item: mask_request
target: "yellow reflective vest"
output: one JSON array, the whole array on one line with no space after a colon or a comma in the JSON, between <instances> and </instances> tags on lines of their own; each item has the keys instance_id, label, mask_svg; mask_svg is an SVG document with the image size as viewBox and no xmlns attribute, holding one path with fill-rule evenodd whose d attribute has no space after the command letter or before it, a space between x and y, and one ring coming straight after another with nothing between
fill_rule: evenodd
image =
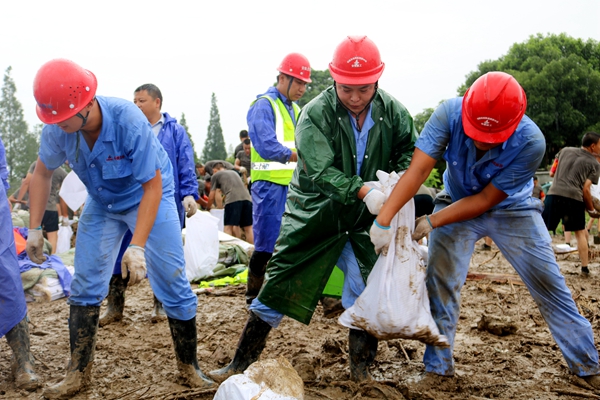
<instances>
[{"instance_id":1,"label":"yellow reflective vest","mask_svg":"<svg viewBox=\"0 0 600 400\"><path fill-rule=\"evenodd\" d=\"M290 182L297 163L295 162L282 163L263 159L253 146L251 149L251 174L253 182L260 180L269 181L278 184L287 186ZM284 146L295 152L295 129L294 122L289 114L288 110L280 99L273 100L270 96L265 95L260 97L268 99L273 109L275 117L275 129L277 141ZM293 103L292 104L296 121L300 110L298 104Z\"/></svg>"}]
</instances>

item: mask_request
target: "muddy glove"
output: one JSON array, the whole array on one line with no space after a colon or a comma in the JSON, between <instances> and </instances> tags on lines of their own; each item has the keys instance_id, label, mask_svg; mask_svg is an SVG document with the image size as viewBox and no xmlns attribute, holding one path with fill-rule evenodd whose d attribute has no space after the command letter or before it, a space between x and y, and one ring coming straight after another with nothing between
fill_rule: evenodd
<instances>
[{"instance_id":1,"label":"muddy glove","mask_svg":"<svg viewBox=\"0 0 600 400\"><path fill-rule=\"evenodd\" d=\"M61 219L61 225L64 226L70 226L70 225L68 217L64 216L62 216Z\"/></svg>"},{"instance_id":2,"label":"muddy glove","mask_svg":"<svg viewBox=\"0 0 600 400\"><path fill-rule=\"evenodd\" d=\"M198 206L193 196L189 195L185 196L182 202L184 209L187 213L186 216L189 218L195 214L197 212Z\"/></svg>"},{"instance_id":3,"label":"muddy glove","mask_svg":"<svg viewBox=\"0 0 600 400\"><path fill-rule=\"evenodd\" d=\"M600 212L596 209L594 210L586 210L590 217L591 218L600 218Z\"/></svg>"},{"instance_id":4,"label":"muddy glove","mask_svg":"<svg viewBox=\"0 0 600 400\"><path fill-rule=\"evenodd\" d=\"M32 261L37 264L41 264L46 261L47 257L43 255L43 251L44 241L43 234L41 226L39 228L33 229L29 229L28 234L26 246L26 250L27 254Z\"/></svg>"},{"instance_id":5,"label":"muddy glove","mask_svg":"<svg viewBox=\"0 0 600 400\"><path fill-rule=\"evenodd\" d=\"M376 189L371 189L363 199L363 201L366 205L370 213L374 215L378 215L386 199L385 194L380 191Z\"/></svg>"},{"instance_id":6,"label":"muddy glove","mask_svg":"<svg viewBox=\"0 0 600 400\"><path fill-rule=\"evenodd\" d=\"M412 240L418 241L424 237L430 232L434 229L429 219L428 215L423 215L415 220L415 227L414 231L412 235Z\"/></svg>"},{"instance_id":7,"label":"muddy glove","mask_svg":"<svg viewBox=\"0 0 600 400\"><path fill-rule=\"evenodd\" d=\"M145 248L135 245L129 245L122 258L122 264L121 266L123 279L126 279L129 272L129 281L128 286L132 286L140 282L145 277L146 273Z\"/></svg>"},{"instance_id":8,"label":"muddy glove","mask_svg":"<svg viewBox=\"0 0 600 400\"><path fill-rule=\"evenodd\" d=\"M371 241L374 245L376 254L380 254L382 251L384 255L387 255L388 250L392 237L393 232L389 226L382 226L375 220L370 230L370 237Z\"/></svg>"}]
</instances>

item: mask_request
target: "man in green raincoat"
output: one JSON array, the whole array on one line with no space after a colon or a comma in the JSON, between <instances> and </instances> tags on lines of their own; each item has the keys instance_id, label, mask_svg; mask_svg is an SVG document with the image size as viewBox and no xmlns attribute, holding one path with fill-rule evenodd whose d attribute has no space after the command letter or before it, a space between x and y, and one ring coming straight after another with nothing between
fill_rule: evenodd
<instances>
[{"instance_id":1,"label":"man in green raincoat","mask_svg":"<svg viewBox=\"0 0 600 400\"><path fill-rule=\"evenodd\" d=\"M367 278L377 258L368 231L385 200L383 193L365 186L365 182L375 181L378 169L387 172L405 170L409 164L417 135L411 116L402 104L377 86L384 67L377 46L365 36L348 36L336 49L329 69L335 83L303 108L296 129L296 146L298 153L298 164L289 187L285 211L274 253L267 267L266 278L258 297L250 305L250 314L231 364L209 374L220 382L232 374L241 373L260 356L271 328L277 327L284 314L308 325L334 265L341 268L345 276L342 298L343 308L349 308L364 289ZM351 380L361 381L370 378L368 369L376 354L378 340L364 331L351 329L349 339Z\"/></svg>"}]
</instances>

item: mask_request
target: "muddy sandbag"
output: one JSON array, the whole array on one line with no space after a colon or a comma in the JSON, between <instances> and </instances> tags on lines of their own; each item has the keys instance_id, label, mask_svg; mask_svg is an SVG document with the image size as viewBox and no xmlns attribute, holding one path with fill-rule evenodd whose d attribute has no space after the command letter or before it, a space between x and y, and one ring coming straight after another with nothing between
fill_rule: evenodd
<instances>
[{"instance_id":1,"label":"muddy sandbag","mask_svg":"<svg viewBox=\"0 0 600 400\"><path fill-rule=\"evenodd\" d=\"M426 266L423 256L425 252L412 238L415 210L414 202L410 200L392 219L390 226L393 233L387 251L381 252L367 280L366 286L353 305L338 318L339 323L347 328L363 330L381 340L400 339L414 339L430 345L445 347L450 346L447 337L441 334L431 314L425 279ZM378 182L366 182L367 186L371 185L389 196L401 176L394 172L388 174L382 171L377 171Z\"/></svg>"},{"instance_id":2,"label":"muddy sandbag","mask_svg":"<svg viewBox=\"0 0 600 400\"><path fill-rule=\"evenodd\" d=\"M231 376L220 385L215 395L213 400L248 400L260 398L262 400L300 400L304 399L304 392L303 381L290 363L283 356L276 359L270 359L258 361L250 365L243 374L239 374Z\"/></svg>"}]
</instances>

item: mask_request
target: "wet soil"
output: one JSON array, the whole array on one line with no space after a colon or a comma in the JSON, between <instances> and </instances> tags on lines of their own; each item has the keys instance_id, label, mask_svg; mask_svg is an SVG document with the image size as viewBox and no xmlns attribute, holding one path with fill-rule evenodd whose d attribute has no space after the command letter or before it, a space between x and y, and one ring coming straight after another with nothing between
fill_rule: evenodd
<instances>
[{"instance_id":1,"label":"wet soil","mask_svg":"<svg viewBox=\"0 0 600 400\"><path fill-rule=\"evenodd\" d=\"M571 374L544 321L525 287L508 281L468 280L462 290L462 306L454 353L457 374L453 377L419 381L423 368L424 345L416 341L399 339L380 342L377 357L371 370L375 381L358 385L349 381L347 340L348 330L337 323L337 319L325 318L320 305L309 327L287 318L271 333L261 359L284 356L304 380L305 399L561 399L600 398L600 393ZM152 323L150 318L153 302L148 281L127 290L124 320L99 329L91 385L74 399L212 399L216 389L194 390L181 385L167 321ZM232 287L199 294L197 316L199 363L204 372L223 367L230 361L247 315L243 287ZM62 380L69 355L67 320L69 309L64 298L48 303L29 303L31 341L37 371L46 386ZM564 276L581 313L592 323L597 347L600 339L600 259L590 262L590 277L582 276L579 271L577 253L557 256ZM10 374L10 350L5 339L0 339L0 398L42 398L42 388L33 393L16 390ZM475 251L469 272L501 274L516 273L493 245L491 251Z\"/></svg>"}]
</instances>

